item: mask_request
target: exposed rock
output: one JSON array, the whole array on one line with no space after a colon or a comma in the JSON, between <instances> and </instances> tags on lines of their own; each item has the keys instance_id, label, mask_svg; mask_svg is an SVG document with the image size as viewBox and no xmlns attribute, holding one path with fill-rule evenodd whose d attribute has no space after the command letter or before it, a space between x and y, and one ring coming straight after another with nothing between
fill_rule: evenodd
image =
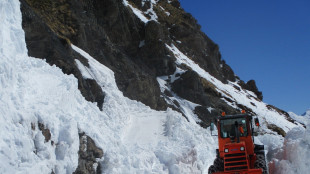
<instances>
[{"instance_id":1,"label":"exposed rock","mask_svg":"<svg viewBox=\"0 0 310 174\"><path fill-rule=\"evenodd\" d=\"M290 117L288 113L287 112L280 109L272 105L267 105L267 107L269 110L273 110L277 112L281 115L285 116L286 119L292 123L293 123L297 125L296 121Z\"/></svg>"},{"instance_id":2,"label":"exposed rock","mask_svg":"<svg viewBox=\"0 0 310 174\"><path fill-rule=\"evenodd\" d=\"M48 142L51 138L51 134L49 129L44 127L46 126L45 125L41 123L38 123L39 130L40 130L45 138L45 142Z\"/></svg>"},{"instance_id":3,"label":"exposed rock","mask_svg":"<svg viewBox=\"0 0 310 174\"><path fill-rule=\"evenodd\" d=\"M276 132L283 137L287 136L286 135L286 132L281 128L273 124L268 124L267 127L269 129L275 132Z\"/></svg>"},{"instance_id":4,"label":"exposed rock","mask_svg":"<svg viewBox=\"0 0 310 174\"><path fill-rule=\"evenodd\" d=\"M225 103L220 93L216 89L216 88L213 84L202 78L195 72L191 70L189 70L182 74L179 79L175 81L171 85L174 92L179 96L183 98L193 102L202 105L195 108L194 112L199 118L203 122L199 123L204 127L209 126L211 122L215 118L220 115L221 112L225 112L231 114L237 113L236 109L233 108Z\"/></svg>"},{"instance_id":5,"label":"exposed rock","mask_svg":"<svg viewBox=\"0 0 310 174\"><path fill-rule=\"evenodd\" d=\"M171 5L177 8L180 8L180 2L177 0L172 0L171 3Z\"/></svg>"},{"instance_id":6,"label":"exposed rock","mask_svg":"<svg viewBox=\"0 0 310 174\"><path fill-rule=\"evenodd\" d=\"M198 117L201 121L200 125L205 128L209 126L211 122L215 122L214 121L217 117L218 115L219 117L219 114L217 110L213 109L209 111L206 107L198 106L197 106L194 111L194 112Z\"/></svg>"},{"instance_id":7,"label":"exposed rock","mask_svg":"<svg viewBox=\"0 0 310 174\"><path fill-rule=\"evenodd\" d=\"M188 70L190 71L188 71L181 75L181 77L172 84L172 90L181 97L188 100L198 104L205 105L205 106L210 105L210 100L209 100L207 95L205 94L202 82L200 76L194 71Z\"/></svg>"},{"instance_id":8,"label":"exposed rock","mask_svg":"<svg viewBox=\"0 0 310 174\"><path fill-rule=\"evenodd\" d=\"M97 159L99 159L103 157L103 150L97 147L92 139L84 133L79 133L80 142L79 151L79 157L78 166L76 170L73 174L101 174L101 166L99 162L97 162Z\"/></svg>"},{"instance_id":9,"label":"exposed rock","mask_svg":"<svg viewBox=\"0 0 310 174\"><path fill-rule=\"evenodd\" d=\"M158 84L156 80L156 68L150 69L146 63L141 58L137 57L139 50L139 43L144 38L145 28L144 24L133 14L131 10L124 6L122 0L107 0L101 1L81 0L68 1L70 0L54 1L48 0L46 1L20 0L23 17L23 25L26 35L26 41L30 56L41 58L45 58L48 63L54 64L62 69L64 73L75 75L79 81L79 88L84 97L89 101L96 102L101 110L104 99L104 95L100 87L94 80L88 79L84 79L75 64L75 59L79 59L86 66L85 59L71 49L70 44L72 43L83 49L100 62L107 66L115 72L116 82L120 90L124 91L124 95L132 99L140 101L148 105L154 109L163 110L168 107L160 97L160 92ZM162 61L159 56L157 65L164 66L162 72L173 71L173 66L164 56ZM143 93L137 91L133 94L128 93L128 87L135 86L143 86L152 87L153 89L144 91ZM159 46L158 50L162 50L164 43ZM150 99L144 96L152 96ZM128 85L133 81L135 84ZM138 79L148 79L141 81Z\"/></svg>"},{"instance_id":10,"label":"exposed rock","mask_svg":"<svg viewBox=\"0 0 310 174\"><path fill-rule=\"evenodd\" d=\"M258 89L254 80L249 80L246 84L242 81L239 81L239 85L244 89L246 89L250 91L254 92L259 100L263 100L263 95L261 91L258 91Z\"/></svg>"}]
</instances>

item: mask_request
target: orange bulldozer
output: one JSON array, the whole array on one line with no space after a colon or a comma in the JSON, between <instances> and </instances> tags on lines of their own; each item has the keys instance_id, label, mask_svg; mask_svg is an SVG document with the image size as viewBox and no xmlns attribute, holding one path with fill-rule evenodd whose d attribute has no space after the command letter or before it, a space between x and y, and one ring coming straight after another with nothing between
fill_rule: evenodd
<instances>
[{"instance_id":1,"label":"orange bulldozer","mask_svg":"<svg viewBox=\"0 0 310 174\"><path fill-rule=\"evenodd\" d=\"M227 115L223 114L217 118L218 141L219 147L216 151L216 159L214 160L214 164L209 167L208 173L211 174L268 174L266 162L265 158L264 145L260 145L254 144L254 127L252 121L254 117L242 111L242 114L234 115ZM259 121L257 117L254 120L256 126L259 126ZM214 123L211 123L211 135L214 130Z\"/></svg>"}]
</instances>

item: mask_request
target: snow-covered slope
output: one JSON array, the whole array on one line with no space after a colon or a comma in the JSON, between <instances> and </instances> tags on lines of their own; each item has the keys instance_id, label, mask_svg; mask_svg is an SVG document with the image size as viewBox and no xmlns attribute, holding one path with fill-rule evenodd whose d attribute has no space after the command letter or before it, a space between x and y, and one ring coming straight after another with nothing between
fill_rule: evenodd
<instances>
[{"instance_id":1,"label":"snow-covered slope","mask_svg":"<svg viewBox=\"0 0 310 174\"><path fill-rule=\"evenodd\" d=\"M104 150L104 158L99 160L105 173L196 173L205 172L214 159L216 144L209 132L196 124L188 122L178 113L169 109L161 112L155 111L141 103L125 98L116 86L113 72L76 47L72 47L87 58L90 64L89 68L84 67L83 75L87 78L93 78L100 82L106 95L102 113L95 104L85 101L78 89L77 80L72 76L64 75L60 69L54 66L50 66L44 61L28 57L24 37L24 33L21 26L21 14L18 0L10 1L0 1L1 14L0 33L0 103L1 115L0 130L1 134L0 145L0 173L49 173L53 171L57 173L72 173L78 165L79 132L84 132L96 142L97 146ZM44 137L38 127L38 123L44 124L51 132L51 141L45 142Z\"/></svg>"},{"instance_id":2,"label":"snow-covered slope","mask_svg":"<svg viewBox=\"0 0 310 174\"><path fill-rule=\"evenodd\" d=\"M310 118L310 109L308 109L304 114L300 115L298 115L292 112L288 112L291 118L295 119L293 120L297 120L297 121L306 125L308 121Z\"/></svg>"},{"instance_id":3,"label":"snow-covered slope","mask_svg":"<svg viewBox=\"0 0 310 174\"><path fill-rule=\"evenodd\" d=\"M21 26L21 14L18 0L0 0L0 114L0 173L58 173L73 173L78 165L79 132L84 132L95 141L96 145L105 151L103 158L98 160L102 167L103 173L207 173L207 169L213 162L217 145L216 137L212 137L209 130L201 128L196 122L197 118L192 111L195 104L177 97L189 119L189 122L179 113L169 109L165 111L155 111L141 103L127 98L119 91L115 82L114 73L109 69L95 60L87 53L72 44L72 48L88 60L89 67L85 67L80 61L76 60L76 63L84 77L96 80L105 93L105 101L101 112L95 103L87 102L80 93L76 79L71 75L65 75L58 67L48 65L44 60L28 57L24 33ZM293 144L301 148L309 145L309 141L301 141L302 138L309 139L303 128L293 128L298 126L288 121L276 111L268 109L265 103L255 100L255 94L248 91L238 91L232 86L237 84L223 84L202 69L182 53L173 45L166 45L177 58L177 64L183 63L192 68L202 77L216 85L218 91L235 102L230 105L242 104L250 108L258 114L262 123L261 131L266 134L259 136L259 142L266 144L270 159L274 157L282 158L274 155L283 145L284 139L267 128L267 124L276 124L286 131L298 132L302 136ZM52 139L45 142L45 138L38 127L38 123L44 124L50 131ZM163 76L158 79L162 89L167 89ZM306 169L307 165L296 163L292 163L295 167L299 165ZM291 143L291 139L290 133L287 138ZM301 160L307 156L301 156Z\"/></svg>"}]
</instances>

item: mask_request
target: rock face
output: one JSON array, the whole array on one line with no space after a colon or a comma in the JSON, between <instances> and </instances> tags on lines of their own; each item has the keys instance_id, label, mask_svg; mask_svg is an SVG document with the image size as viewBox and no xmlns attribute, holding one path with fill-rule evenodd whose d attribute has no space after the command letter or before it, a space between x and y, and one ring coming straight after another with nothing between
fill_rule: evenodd
<instances>
[{"instance_id":1,"label":"rock face","mask_svg":"<svg viewBox=\"0 0 310 174\"><path fill-rule=\"evenodd\" d=\"M158 17L158 22L152 21L144 23L133 13L131 9L124 5L123 0L63 0L59 1L45 0L20 0L23 17L23 25L26 35L26 41L30 56L46 59L49 64L59 66L67 74L72 74L78 78L80 91L87 100L98 103L100 109L104 100L104 95L99 85L93 79L84 79L75 64L75 59L79 60L87 67L87 62L70 48L71 43L83 49L100 62L107 66L115 72L116 81L119 88L129 98L140 101L154 109L164 110L168 107L161 94L155 77L174 73L175 69L174 57L164 44L175 44L185 53L202 67L223 82L235 81L235 76L232 70L221 58L218 46L204 34L200 31L200 27L196 20L182 9L178 1L171 1L161 0L155 5L148 1L133 0L128 2L142 11L147 11L152 7Z\"/></svg>"},{"instance_id":2,"label":"rock face","mask_svg":"<svg viewBox=\"0 0 310 174\"><path fill-rule=\"evenodd\" d=\"M79 133L80 142L79 151L79 157L78 166L76 170L73 174L101 174L101 168L100 163L97 162L97 159L99 159L103 157L103 150L97 147L92 139L84 133Z\"/></svg>"}]
</instances>

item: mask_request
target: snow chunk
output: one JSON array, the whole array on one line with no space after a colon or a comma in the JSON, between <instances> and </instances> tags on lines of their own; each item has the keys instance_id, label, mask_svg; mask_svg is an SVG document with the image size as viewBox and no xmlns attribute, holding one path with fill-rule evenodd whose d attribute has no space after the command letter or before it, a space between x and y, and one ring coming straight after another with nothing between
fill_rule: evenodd
<instances>
[{"instance_id":1,"label":"snow chunk","mask_svg":"<svg viewBox=\"0 0 310 174\"><path fill-rule=\"evenodd\" d=\"M272 173L277 174L283 174L281 173L289 174L304 173L308 173L310 170L310 163L309 159L310 153L310 124L308 124L306 130L300 127L297 127L288 132L285 138L284 145L283 147L276 156L276 158L270 163L269 167Z\"/></svg>"}]
</instances>

